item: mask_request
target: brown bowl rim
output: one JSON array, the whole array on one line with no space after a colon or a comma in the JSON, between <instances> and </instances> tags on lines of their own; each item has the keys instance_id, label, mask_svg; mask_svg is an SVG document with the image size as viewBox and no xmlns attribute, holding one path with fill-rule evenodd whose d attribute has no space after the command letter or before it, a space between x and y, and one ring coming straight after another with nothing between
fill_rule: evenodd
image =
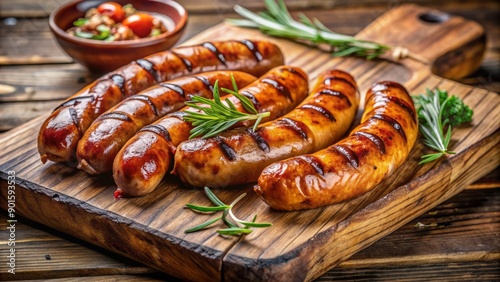
<instances>
[{"instance_id":1,"label":"brown bowl rim","mask_svg":"<svg viewBox=\"0 0 500 282\"><path fill-rule=\"evenodd\" d=\"M71 6L84 1L85 0L75 0L62 5L51 13L49 17L49 26L57 35L75 44L88 45L93 45L106 48L111 48L127 46L135 47L136 48L158 44L164 41L169 37L173 37L178 33L186 26L188 15L187 10L182 5L175 1L171 0L164 1L160 0L149 0L147 1L157 2L169 6L178 11L181 18L180 21L175 21L175 27L172 31L168 31L155 37L111 42L105 42L97 40L81 38L69 35L69 34L57 25L54 19L56 15L70 6Z\"/></svg>"}]
</instances>

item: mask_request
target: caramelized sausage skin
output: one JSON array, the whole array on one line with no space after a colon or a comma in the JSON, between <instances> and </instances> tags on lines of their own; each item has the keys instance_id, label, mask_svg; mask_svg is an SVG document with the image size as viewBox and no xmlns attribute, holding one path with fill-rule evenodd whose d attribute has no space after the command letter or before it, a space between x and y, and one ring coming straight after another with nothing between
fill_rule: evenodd
<instances>
[{"instance_id":1,"label":"caramelized sausage skin","mask_svg":"<svg viewBox=\"0 0 500 282\"><path fill-rule=\"evenodd\" d=\"M371 190L399 167L408 156L416 141L418 133L418 121L413 101L405 88L399 84L393 82L385 81L373 85L367 94L365 109L360 125L353 130L348 137L329 147L313 154L300 156L277 162L265 168L258 180L258 185L253 188L265 203L275 210L298 210L315 208L352 199L361 195Z\"/></svg>"},{"instance_id":2,"label":"caramelized sausage skin","mask_svg":"<svg viewBox=\"0 0 500 282\"><path fill-rule=\"evenodd\" d=\"M181 143L176 151L174 170L185 184L197 187L223 187L245 183L256 182L262 170L273 162L301 154L311 153L324 148L341 139L346 133L355 117L359 102L359 94L357 86L352 76L345 72L338 70L329 70L320 75L314 88L308 98L303 101L298 107L286 115L278 119L259 126L255 132L250 129L241 128L226 132L215 138L199 139L194 139Z\"/></svg>"},{"instance_id":3,"label":"caramelized sausage skin","mask_svg":"<svg viewBox=\"0 0 500 282\"><path fill-rule=\"evenodd\" d=\"M188 140L192 128L191 124L183 120L184 111L194 109L186 108L181 111L170 114L150 125L143 128L133 137L127 143L120 151L115 159L113 166L113 176L120 192L124 196L141 196L149 193L155 189L166 174L170 171L174 154L178 145L183 141ZM248 86L238 92L250 99L258 112L271 112L265 120L271 120L283 115L290 111L306 98L308 91L308 79L306 73L298 67L282 66L273 69ZM228 94L228 98L236 106L239 111L245 111L236 97ZM248 121L238 125L243 126L250 126L254 121Z\"/></svg>"},{"instance_id":4,"label":"caramelized sausage skin","mask_svg":"<svg viewBox=\"0 0 500 282\"><path fill-rule=\"evenodd\" d=\"M174 79L182 76L209 71L224 70L238 70L259 76L274 67L283 64L284 60L283 55L278 47L270 42L242 40L243 41L208 42L194 46L181 47L168 51L163 51L135 61L103 76L81 90L57 107L41 126L38 138L38 150L43 164L48 160L56 162L64 162L71 166L76 166L76 151L77 143L94 120L100 115L127 97L135 94L157 83Z\"/></svg>"},{"instance_id":5,"label":"caramelized sausage skin","mask_svg":"<svg viewBox=\"0 0 500 282\"><path fill-rule=\"evenodd\" d=\"M153 86L137 94L127 98L97 118L85 133L78 144L77 150L78 168L82 169L91 174L99 174L111 171L114 158L123 145L140 129L171 112L178 110L184 106L184 102L190 100L191 96L213 97L213 86L217 80L220 88L232 88L231 74L239 88L243 87L256 80L254 76L243 72L235 71L214 71L191 76L186 76Z\"/></svg>"}]
</instances>

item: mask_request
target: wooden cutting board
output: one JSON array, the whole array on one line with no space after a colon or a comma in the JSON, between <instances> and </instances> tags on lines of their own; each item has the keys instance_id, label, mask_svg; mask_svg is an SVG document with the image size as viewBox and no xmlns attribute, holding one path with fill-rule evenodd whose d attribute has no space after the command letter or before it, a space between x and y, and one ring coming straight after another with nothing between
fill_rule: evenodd
<instances>
[{"instance_id":1,"label":"wooden cutting board","mask_svg":"<svg viewBox=\"0 0 500 282\"><path fill-rule=\"evenodd\" d=\"M370 85L379 80L391 80L404 83L412 93L423 93L426 88L438 87L462 98L475 112L472 125L454 130L451 147L457 154L430 164L418 165L419 156L431 152L420 143L415 146L407 162L395 173L371 192L351 201L314 210L295 212L279 212L271 210L255 196L250 185L228 190L215 190L216 194L227 204L244 192L249 193L238 205L235 212L240 218L250 220L256 212L260 221L270 221L274 225L267 229L258 229L242 240L215 235L214 228L197 233L185 234L184 229L205 221L214 216L196 214L183 208L185 203L209 204L202 191L183 187L176 178L166 178L155 192L143 198L114 200L113 193L116 187L110 175L92 177L81 171L56 163L42 164L36 149L36 138L40 125L49 113L0 136L0 162L1 208L6 209L9 172L15 172L16 215L23 216L126 256L185 280L209 281L274 280L298 281L314 279L329 269L441 202L462 191L464 186L478 179L499 165L500 98L498 94L460 84L443 78L461 77L479 66L486 43L483 29L475 23L413 5L403 5L389 11L356 36L395 46L402 46L430 61L427 65L407 58L399 63L383 59L371 61L354 58L332 58L329 54L289 41L268 38L257 31L237 28L221 24L202 33L184 44L196 43L209 40L266 38L275 41L285 53L287 64L302 66L309 74L312 83L321 71L330 68L342 69L354 74L363 95Z\"/></svg>"}]
</instances>

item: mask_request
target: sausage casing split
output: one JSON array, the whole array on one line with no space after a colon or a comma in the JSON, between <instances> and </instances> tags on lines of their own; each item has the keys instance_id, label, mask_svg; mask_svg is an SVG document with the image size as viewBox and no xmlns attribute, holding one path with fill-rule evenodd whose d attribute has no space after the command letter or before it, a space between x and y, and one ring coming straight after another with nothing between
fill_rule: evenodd
<instances>
[{"instance_id":1,"label":"sausage casing split","mask_svg":"<svg viewBox=\"0 0 500 282\"><path fill-rule=\"evenodd\" d=\"M226 132L215 138L199 139L193 139L180 144L175 155L174 172L188 185L199 187L207 186L212 187L221 187L252 182L256 182L262 170L268 165L276 161L301 154L311 153L324 148L341 139L345 134L354 120L359 103L359 92L356 84L351 75L339 70L330 70L321 74L314 88L308 98L295 109L283 117L261 125L254 132L250 129L236 129Z\"/></svg>"},{"instance_id":2,"label":"sausage casing split","mask_svg":"<svg viewBox=\"0 0 500 282\"><path fill-rule=\"evenodd\" d=\"M137 94L127 98L97 118L85 133L78 144L77 151L78 167L91 174L101 174L112 170L113 160L120 149L138 130L167 114L178 110L184 106L184 102L188 100L193 96L213 97L213 86L217 80L220 88L232 88L231 74L240 89L257 79L253 75L237 71L214 71L191 76L187 76L168 81L149 88Z\"/></svg>"},{"instance_id":3,"label":"sausage casing split","mask_svg":"<svg viewBox=\"0 0 500 282\"><path fill-rule=\"evenodd\" d=\"M418 123L416 113L412 99L404 87L394 82L381 82L374 85L367 93L365 109L360 125L355 128L347 138L325 149L313 154L300 156L277 162L265 168L258 180L258 184L254 189L259 196L273 209L284 210L295 210L315 208L352 199L374 188L403 163L408 156L416 140L418 133Z\"/></svg>"},{"instance_id":4,"label":"sausage casing split","mask_svg":"<svg viewBox=\"0 0 500 282\"><path fill-rule=\"evenodd\" d=\"M152 124L143 128L133 137L127 143L120 151L115 159L113 166L113 176L120 192L125 196L141 196L153 191L171 168L172 158L178 144L188 139L192 128L191 124L183 120L183 110L168 115ZM271 112L265 120L271 120L283 115L290 111L306 98L308 91L308 79L306 73L299 68L287 66L281 66L273 69L248 86L238 92L250 99L258 112ZM245 112L238 99L232 95L228 95L231 102L236 106L239 111ZM244 122L242 126L250 126L253 122Z\"/></svg>"},{"instance_id":5,"label":"sausage casing split","mask_svg":"<svg viewBox=\"0 0 500 282\"><path fill-rule=\"evenodd\" d=\"M259 76L272 68L283 64L284 60L283 55L278 47L270 42L242 40L243 41L209 42L194 46L181 47L168 51L157 53L135 61L104 76L87 86L58 106L42 125L38 137L38 149L43 163L49 160L57 162L64 162L72 166L76 165L76 150L77 144L87 129L97 117L127 97L135 94L159 82L166 81L186 75L218 70L238 70Z\"/></svg>"}]
</instances>

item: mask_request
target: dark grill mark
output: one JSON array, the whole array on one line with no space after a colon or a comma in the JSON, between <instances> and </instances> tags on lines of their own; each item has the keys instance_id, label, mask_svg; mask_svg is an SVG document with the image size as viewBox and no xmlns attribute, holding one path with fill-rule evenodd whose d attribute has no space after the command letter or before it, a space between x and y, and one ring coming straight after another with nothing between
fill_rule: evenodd
<instances>
[{"instance_id":1,"label":"dark grill mark","mask_svg":"<svg viewBox=\"0 0 500 282\"><path fill-rule=\"evenodd\" d=\"M335 76L331 76L331 77L326 78L324 82L325 85L332 85L334 80L341 81L347 84L356 91L357 91L357 89L355 85L349 80L344 78Z\"/></svg>"},{"instance_id":2,"label":"dark grill mark","mask_svg":"<svg viewBox=\"0 0 500 282\"><path fill-rule=\"evenodd\" d=\"M159 116L156 106L154 105L149 96L144 95L140 94L136 94L136 95L131 96L127 99L132 100L138 100L144 102L149 105L155 115L155 116Z\"/></svg>"},{"instance_id":3,"label":"dark grill mark","mask_svg":"<svg viewBox=\"0 0 500 282\"><path fill-rule=\"evenodd\" d=\"M174 84L168 83L161 83L160 86L165 87L179 94L180 96L185 97L185 94L183 88L179 86Z\"/></svg>"},{"instance_id":4,"label":"dark grill mark","mask_svg":"<svg viewBox=\"0 0 500 282\"><path fill-rule=\"evenodd\" d=\"M336 121L336 120L330 111L321 106L314 105L308 104L306 104L302 106L301 105L300 109L308 109L313 110L318 112L327 118L331 121Z\"/></svg>"},{"instance_id":5,"label":"dark grill mark","mask_svg":"<svg viewBox=\"0 0 500 282\"><path fill-rule=\"evenodd\" d=\"M171 137L167 129L164 127L158 124L150 124L152 125L148 125L142 128L140 131L147 131L152 132L162 137L167 141L171 141Z\"/></svg>"},{"instance_id":6,"label":"dark grill mark","mask_svg":"<svg viewBox=\"0 0 500 282\"><path fill-rule=\"evenodd\" d=\"M368 139L373 143L374 143L381 153L384 154L386 153L385 146L385 145L382 139L376 135L369 133L361 131L359 131L354 133L354 135L356 135L364 137Z\"/></svg>"},{"instance_id":7,"label":"dark grill mark","mask_svg":"<svg viewBox=\"0 0 500 282\"><path fill-rule=\"evenodd\" d=\"M88 95L90 96L86 96L76 97L64 102L58 106L53 110L53 112L63 107L70 106L74 106L80 101L89 99L91 103L93 100L94 102L94 96Z\"/></svg>"},{"instance_id":8,"label":"dark grill mark","mask_svg":"<svg viewBox=\"0 0 500 282\"><path fill-rule=\"evenodd\" d=\"M218 137L215 137L215 140L219 146L219 147L223 152L226 157L231 161L234 161L236 158L236 153L233 148L231 148L228 144L224 142L220 136L216 136Z\"/></svg>"},{"instance_id":9,"label":"dark grill mark","mask_svg":"<svg viewBox=\"0 0 500 282\"><path fill-rule=\"evenodd\" d=\"M344 146L340 145L333 145L332 147L338 152L346 158L350 163L353 167L358 168L359 166L359 161L357 155L350 149Z\"/></svg>"},{"instance_id":10,"label":"dark grill mark","mask_svg":"<svg viewBox=\"0 0 500 282\"><path fill-rule=\"evenodd\" d=\"M373 118L381 120L389 124L402 136L405 141L407 140L405 133L402 128L400 124L394 119L386 115L382 114L376 114L371 117Z\"/></svg>"},{"instance_id":11,"label":"dark grill mark","mask_svg":"<svg viewBox=\"0 0 500 282\"><path fill-rule=\"evenodd\" d=\"M288 88L281 83L275 80L267 78L265 78L261 80L262 83L266 83L271 85L276 89L277 89L279 93L285 96L287 100L293 103L293 98Z\"/></svg>"},{"instance_id":12,"label":"dark grill mark","mask_svg":"<svg viewBox=\"0 0 500 282\"><path fill-rule=\"evenodd\" d=\"M192 65L191 61L190 61L186 58L175 52L171 51L172 54L177 57L182 61L186 68L189 72L192 72Z\"/></svg>"},{"instance_id":13,"label":"dark grill mark","mask_svg":"<svg viewBox=\"0 0 500 282\"><path fill-rule=\"evenodd\" d=\"M80 134L82 134L81 130L80 132L80 128L79 124L77 111L73 108L68 108L70 116L72 120L72 121L78 129Z\"/></svg>"},{"instance_id":14,"label":"dark grill mark","mask_svg":"<svg viewBox=\"0 0 500 282\"><path fill-rule=\"evenodd\" d=\"M155 68L153 63L145 59L140 59L135 61L137 62L136 63L149 73L157 83L161 81L161 79L156 69Z\"/></svg>"},{"instance_id":15,"label":"dark grill mark","mask_svg":"<svg viewBox=\"0 0 500 282\"><path fill-rule=\"evenodd\" d=\"M116 119L124 121L131 121L130 117L127 115L123 113L115 112L109 112L111 113L106 113L100 116L100 119Z\"/></svg>"},{"instance_id":16,"label":"dark grill mark","mask_svg":"<svg viewBox=\"0 0 500 282\"><path fill-rule=\"evenodd\" d=\"M307 135L298 124L297 122L289 118L282 118L281 120L282 122L285 126L290 128L298 134L301 138L305 140L308 138Z\"/></svg>"},{"instance_id":17,"label":"dark grill mark","mask_svg":"<svg viewBox=\"0 0 500 282\"><path fill-rule=\"evenodd\" d=\"M183 117L187 115L187 113L183 111L176 111L178 112L174 112L170 114L169 115L169 116L177 118L183 120Z\"/></svg>"},{"instance_id":18,"label":"dark grill mark","mask_svg":"<svg viewBox=\"0 0 500 282\"><path fill-rule=\"evenodd\" d=\"M265 139L256 131L253 131L252 128L248 128L247 131L252 138L253 138L256 143L258 147L258 148L267 153L271 150L270 149L269 145Z\"/></svg>"},{"instance_id":19,"label":"dark grill mark","mask_svg":"<svg viewBox=\"0 0 500 282\"><path fill-rule=\"evenodd\" d=\"M352 105L350 101L347 96L340 92L331 90L332 89L324 89L320 91L319 94L324 95L322 94L336 96L341 98L345 100L347 102L349 107Z\"/></svg>"},{"instance_id":20,"label":"dark grill mark","mask_svg":"<svg viewBox=\"0 0 500 282\"><path fill-rule=\"evenodd\" d=\"M242 40L241 43L243 43L253 54L257 60L259 62L263 60L263 57L261 53L256 49L255 45L252 41L248 40Z\"/></svg>"},{"instance_id":21,"label":"dark grill mark","mask_svg":"<svg viewBox=\"0 0 500 282\"><path fill-rule=\"evenodd\" d=\"M209 42L206 42L201 45L206 48L216 55L219 60L223 65L227 66L227 63L225 58L223 54L221 54L217 48L213 44Z\"/></svg>"},{"instance_id":22,"label":"dark grill mark","mask_svg":"<svg viewBox=\"0 0 500 282\"><path fill-rule=\"evenodd\" d=\"M298 71L294 68L290 68L292 67L285 69L291 73L295 74L299 74L303 79L307 81L308 79L308 77L304 75L306 74L302 73L304 72Z\"/></svg>"},{"instance_id":23,"label":"dark grill mark","mask_svg":"<svg viewBox=\"0 0 500 282\"><path fill-rule=\"evenodd\" d=\"M125 80L123 76L121 75L116 74L111 77L111 78L113 82L120 90L122 95L125 96L126 96L125 89Z\"/></svg>"},{"instance_id":24,"label":"dark grill mark","mask_svg":"<svg viewBox=\"0 0 500 282\"><path fill-rule=\"evenodd\" d=\"M324 176L324 169L322 164L315 156L309 155L301 155L303 156L298 156L299 159L301 159L307 163L312 166L319 175Z\"/></svg>"},{"instance_id":25,"label":"dark grill mark","mask_svg":"<svg viewBox=\"0 0 500 282\"><path fill-rule=\"evenodd\" d=\"M197 79L202 82L205 88L210 91L213 92L214 89L210 82L206 77L200 76L194 76L195 79Z\"/></svg>"},{"instance_id":26,"label":"dark grill mark","mask_svg":"<svg viewBox=\"0 0 500 282\"><path fill-rule=\"evenodd\" d=\"M416 114L414 109L404 101L398 98L399 97L390 96L388 97L389 101L393 102L398 105L402 108L409 113L415 123L416 121Z\"/></svg>"},{"instance_id":27,"label":"dark grill mark","mask_svg":"<svg viewBox=\"0 0 500 282\"><path fill-rule=\"evenodd\" d=\"M259 101L255 98L255 95L246 90L242 90L244 91L240 91L240 94L244 96L249 99L257 110L259 109L260 105Z\"/></svg>"},{"instance_id":28,"label":"dark grill mark","mask_svg":"<svg viewBox=\"0 0 500 282\"><path fill-rule=\"evenodd\" d=\"M408 93L408 92L405 88L405 87L398 83L391 81L383 81L378 83L379 84L381 84L387 87L395 88L399 88L400 89L404 91L402 92Z\"/></svg>"}]
</instances>

